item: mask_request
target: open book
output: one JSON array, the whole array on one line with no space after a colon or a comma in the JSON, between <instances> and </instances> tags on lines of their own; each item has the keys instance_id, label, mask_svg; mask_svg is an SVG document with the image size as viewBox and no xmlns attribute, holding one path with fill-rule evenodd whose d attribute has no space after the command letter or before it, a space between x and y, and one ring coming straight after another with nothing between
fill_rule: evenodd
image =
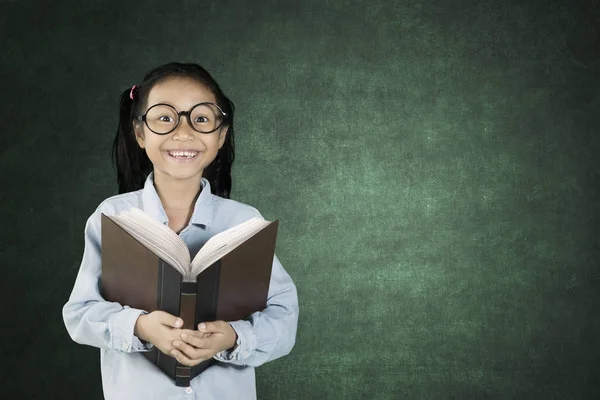
<instances>
[{"instance_id":1,"label":"open book","mask_svg":"<svg viewBox=\"0 0 600 400\"><path fill-rule=\"evenodd\" d=\"M238 246L247 239L268 226L271 222L255 217L215 235L209 239L191 261L189 251L184 241L169 227L158 222L138 208L134 208L129 211L109 218L141 243L156 253L160 257L178 271L186 282L194 282L198 274Z\"/></svg>"},{"instance_id":2,"label":"open book","mask_svg":"<svg viewBox=\"0 0 600 400\"><path fill-rule=\"evenodd\" d=\"M250 314L265 309L275 249L278 221L271 222L255 217L211 237L191 260L189 250L183 240L167 226L153 219L141 210L135 209L113 216L101 215L102 242L102 267L101 286L103 298L149 312L160 310L182 317L185 329L196 329L200 322L218 320L233 321L247 318ZM189 386L189 381L213 363L211 359L191 368L180 364L171 356L154 349L144 355L171 377L178 386Z\"/></svg>"}]
</instances>

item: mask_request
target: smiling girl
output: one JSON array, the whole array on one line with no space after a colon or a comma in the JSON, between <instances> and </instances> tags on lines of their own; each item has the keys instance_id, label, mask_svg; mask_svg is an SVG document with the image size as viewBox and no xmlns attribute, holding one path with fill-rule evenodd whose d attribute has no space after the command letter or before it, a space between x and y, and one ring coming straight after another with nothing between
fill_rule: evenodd
<instances>
[{"instance_id":1,"label":"smiling girl","mask_svg":"<svg viewBox=\"0 0 600 400\"><path fill-rule=\"evenodd\" d=\"M82 261L70 298L63 308L63 317L68 333L75 342L100 348L103 391L106 399L256 399L254 367L288 354L294 346L298 315L298 304L296 287L276 256L274 257L267 306L264 310L239 321L209 321L199 324L196 330L182 329L183 321L178 317L162 311L151 312L104 300L101 295L101 243L100 214L115 215L135 207L143 210L153 218L171 228L187 243L192 258L208 239L218 233L256 216L263 218L258 209L229 198L232 183L231 170L234 159L234 106L208 72L196 64L169 63L147 73L142 82L123 92L120 99L119 125L113 147L113 155L116 163L119 194L103 201L88 219L84 231L85 242ZM142 353L155 348L176 358L182 364L192 366L213 357L217 362L192 380L189 387L181 388L144 357Z\"/></svg>"}]
</instances>

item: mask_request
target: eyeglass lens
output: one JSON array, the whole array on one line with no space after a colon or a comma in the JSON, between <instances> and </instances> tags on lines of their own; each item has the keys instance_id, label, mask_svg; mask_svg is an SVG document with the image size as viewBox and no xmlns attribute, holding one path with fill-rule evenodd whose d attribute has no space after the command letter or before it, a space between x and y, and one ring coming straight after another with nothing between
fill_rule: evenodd
<instances>
[{"instance_id":1,"label":"eyeglass lens","mask_svg":"<svg viewBox=\"0 0 600 400\"><path fill-rule=\"evenodd\" d=\"M223 116L221 112L215 105L209 104L199 104L190 111L190 117L189 121L195 130L204 133L208 133L217 129L221 124L223 120ZM173 107L166 105L157 105L150 108L146 115L146 123L151 130L157 133L167 133L174 130L178 123L178 116L177 112Z\"/></svg>"}]
</instances>

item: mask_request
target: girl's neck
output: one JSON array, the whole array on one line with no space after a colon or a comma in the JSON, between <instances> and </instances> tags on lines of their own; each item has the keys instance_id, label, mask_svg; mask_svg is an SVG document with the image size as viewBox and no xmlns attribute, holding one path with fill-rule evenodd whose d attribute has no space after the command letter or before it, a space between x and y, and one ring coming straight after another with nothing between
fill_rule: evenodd
<instances>
[{"instance_id":1,"label":"girl's neck","mask_svg":"<svg viewBox=\"0 0 600 400\"><path fill-rule=\"evenodd\" d=\"M155 176L154 181L155 187L164 209L168 213L185 213L191 215L197 198L200 193L201 187L201 179L178 180L174 179L164 179L162 175Z\"/></svg>"}]
</instances>

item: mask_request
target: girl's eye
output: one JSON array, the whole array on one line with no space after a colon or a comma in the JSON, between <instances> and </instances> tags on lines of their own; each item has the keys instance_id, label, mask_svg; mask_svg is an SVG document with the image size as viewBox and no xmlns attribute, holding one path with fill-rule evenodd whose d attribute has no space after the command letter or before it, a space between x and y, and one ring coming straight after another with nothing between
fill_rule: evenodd
<instances>
[{"instance_id":1,"label":"girl's eye","mask_svg":"<svg viewBox=\"0 0 600 400\"><path fill-rule=\"evenodd\" d=\"M209 121L207 117L203 116L198 116L200 117L196 117L195 120L196 123L205 123Z\"/></svg>"},{"instance_id":2,"label":"girl's eye","mask_svg":"<svg viewBox=\"0 0 600 400\"><path fill-rule=\"evenodd\" d=\"M173 119L171 117L164 115L165 116L161 116L157 119L162 122L168 122L166 123L173 122Z\"/></svg>"}]
</instances>

